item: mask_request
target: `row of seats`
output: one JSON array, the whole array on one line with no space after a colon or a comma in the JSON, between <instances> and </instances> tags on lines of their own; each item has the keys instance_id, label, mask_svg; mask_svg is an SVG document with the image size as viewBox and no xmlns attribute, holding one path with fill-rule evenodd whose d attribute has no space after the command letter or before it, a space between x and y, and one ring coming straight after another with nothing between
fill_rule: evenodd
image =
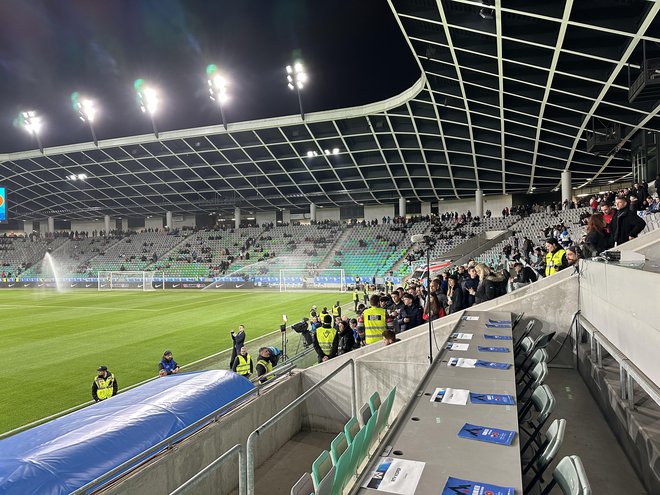
<instances>
[{"instance_id":1,"label":"row of seats","mask_svg":"<svg viewBox=\"0 0 660 495\"><path fill-rule=\"evenodd\" d=\"M312 464L312 473L305 473L291 489L291 495L340 495L353 478L358 476L363 463L370 455L370 450L383 435L387 426L396 393L396 386L388 394L383 403L377 391L370 398L360 409L358 418L352 417L346 424L341 432L331 441L330 452L324 450Z\"/></svg>"},{"instance_id":2,"label":"row of seats","mask_svg":"<svg viewBox=\"0 0 660 495\"><path fill-rule=\"evenodd\" d=\"M544 432L543 429L555 409L556 401L549 386L543 383L548 374L548 355L546 349L556 332L541 335L534 339L530 337L536 321L531 319L520 337L514 343L515 366L518 389L517 398L519 411L518 416L521 434L525 435L526 439L523 444L521 435L521 456L523 464L522 474L525 479L524 494L540 493L547 494L557 485L564 495L591 495L591 489L579 456L567 456L560 461L554 470L552 480L543 486L543 475L556 456L562 445L566 427L566 419L555 419ZM516 320L513 328L522 319L522 313Z\"/></svg>"}]
</instances>

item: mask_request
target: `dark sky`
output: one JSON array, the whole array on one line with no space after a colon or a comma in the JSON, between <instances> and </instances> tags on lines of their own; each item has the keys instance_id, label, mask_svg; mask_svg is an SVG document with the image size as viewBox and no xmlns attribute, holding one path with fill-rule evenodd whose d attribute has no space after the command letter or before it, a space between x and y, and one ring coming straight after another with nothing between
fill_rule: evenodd
<instances>
[{"instance_id":1,"label":"dark sky","mask_svg":"<svg viewBox=\"0 0 660 495\"><path fill-rule=\"evenodd\" d=\"M384 0L179 0L22 0L0 0L0 153L36 148L27 132L11 124L21 110L35 109L44 119L42 138L44 147L90 141L90 133L71 108L70 95L75 90L91 95L100 103L96 132L101 139L151 132L151 125L136 105L132 81L141 77L158 87L165 103L157 118L159 130L181 129L219 123L218 109L207 97L205 69L210 62L219 65L232 81L230 104L225 108L229 122L293 114L297 112L296 96L286 88L284 69L294 50L300 50L311 81L303 94L305 111L310 112L363 104L387 98L409 87L419 77L418 69L391 12Z\"/></svg>"}]
</instances>

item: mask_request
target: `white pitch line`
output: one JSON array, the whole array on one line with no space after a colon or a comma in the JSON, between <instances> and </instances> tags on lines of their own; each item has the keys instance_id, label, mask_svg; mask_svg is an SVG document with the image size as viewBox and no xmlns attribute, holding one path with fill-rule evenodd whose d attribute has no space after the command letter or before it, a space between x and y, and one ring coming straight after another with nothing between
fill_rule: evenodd
<instances>
[{"instance_id":1,"label":"white pitch line","mask_svg":"<svg viewBox=\"0 0 660 495\"><path fill-rule=\"evenodd\" d=\"M82 306L74 306L52 305L44 305L28 304L24 305L14 304L0 304L0 308L43 308L66 309L78 309L87 310L85 309L104 311L134 311L155 312L159 312L162 310L158 309L132 308L110 307Z\"/></svg>"}]
</instances>

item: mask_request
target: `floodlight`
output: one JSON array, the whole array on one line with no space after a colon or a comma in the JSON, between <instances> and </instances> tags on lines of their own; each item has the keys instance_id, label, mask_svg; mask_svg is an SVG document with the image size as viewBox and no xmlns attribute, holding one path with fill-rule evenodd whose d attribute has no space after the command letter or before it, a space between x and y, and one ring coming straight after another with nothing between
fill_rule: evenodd
<instances>
[{"instance_id":1,"label":"floodlight","mask_svg":"<svg viewBox=\"0 0 660 495\"><path fill-rule=\"evenodd\" d=\"M209 64L206 69L208 81L210 99L219 104L223 125L227 130L227 124L224 113L223 106L229 99L228 89L229 81L223 74L222 75L215 64Z\"/></svg>"},{"instance_id":2,"label":"floodlight","mask_svg":"<svg viewBox=\"0 0 660 495\"><path fill-rule=\"evenodd\" d=\"M304 88L308 78L301 60L297 60L291 65L287 65L285 68L287 75L287 87L292 91L296 90L298 99L301 117L304 121L304 112L302 103L301 92Z\"/></svg>"},{"instance_id":3,"label":"floodlight","mask_svg":"<svg viewBox=\"0 0 660 495\"><path fill-rule=\"evenodd\" d=\"M340 152L339 148L333 148L332 153L335 155L339 154L339 150Z\"/></svg>"},{"instance_id":4,"label":"floodlight","mask_svg":"<svg viewBox=\"0 0 660 495\"><path fill-rule=\"evenodd\" d=\"M331 151L327 149L324 150L324 151L326 155L330 155L331 153Z\"/></svg>"},{"instance_id":5,"label":"floodlight","mask_svg":"<svg viewBox=\"0 0 660 495\"><path fill-rule=\"evenodd\" d=\"M71 101L74 109L77 113L79 117L83 122L87 123L90 129L94 143L98 145L97 139L93 125L97 112L96 104L94 100L87 97L83 97L78 91L71 94Z\"/></svg>"},{"instance_id":6,"label":"floodlight","mask_svg":"<svg viewBox=\"0 0 660 495\"><path fill-rule=\"evenodd\" d=\"M160 99L158 91L146 84L146 82L142 79L137 79L134 83L134 87L136 91L136 100L141 111L149 115L156 138L158 138L158 132L154 118L154 116L158 110L160 105Z\"/></svg>"},{"instance_id":7,"label":"floodlight","mask_svg":"<svg viewBox=\"0 0 660 495\"><path fill-rule=\"evenodd\" d=\"M35 138L41 152L43 153L43 147L40 138L40 132L43 126L41 118L34 110L28 110L20 113L13 122L16 127L21 127Z\"/></svg>"}]
</instances>

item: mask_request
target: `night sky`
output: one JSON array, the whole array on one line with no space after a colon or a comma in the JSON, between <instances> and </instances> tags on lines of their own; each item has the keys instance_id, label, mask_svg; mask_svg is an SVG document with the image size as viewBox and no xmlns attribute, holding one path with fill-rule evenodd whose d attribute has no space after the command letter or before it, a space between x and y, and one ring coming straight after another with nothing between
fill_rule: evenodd
<instances>
[{"instance_id":1,"label":"night sky","mask_svg":"<svg viewBox=\"0 0 660 495\"><path fill-rule=\"evenodd\" d=\"M389 8L384 0L239 0L123 0L101 1L79 0L0 0L0 152L34 149L37 145L24 130L13 127L13 121L21 110L34 109L43 117L42 141L45 147L91 141L89 131L73 112L69 97L76 90L98 100L99 113L95 127L99 140L151 132L151 123L137 108L132 82L141 77L160 90L164 105L156 120L160 131L188 128L221 123L218 109L207 96L205 68L210 62L219 65L232 81L226 117L231 122L294 114L298 111L296 96L286 86L284 66L291 61L293 52L300 49L310 80L302 96L306 113L363 104L389 98L410 86L419 76L419 70Z\"/></svg>"}]
</instances>

